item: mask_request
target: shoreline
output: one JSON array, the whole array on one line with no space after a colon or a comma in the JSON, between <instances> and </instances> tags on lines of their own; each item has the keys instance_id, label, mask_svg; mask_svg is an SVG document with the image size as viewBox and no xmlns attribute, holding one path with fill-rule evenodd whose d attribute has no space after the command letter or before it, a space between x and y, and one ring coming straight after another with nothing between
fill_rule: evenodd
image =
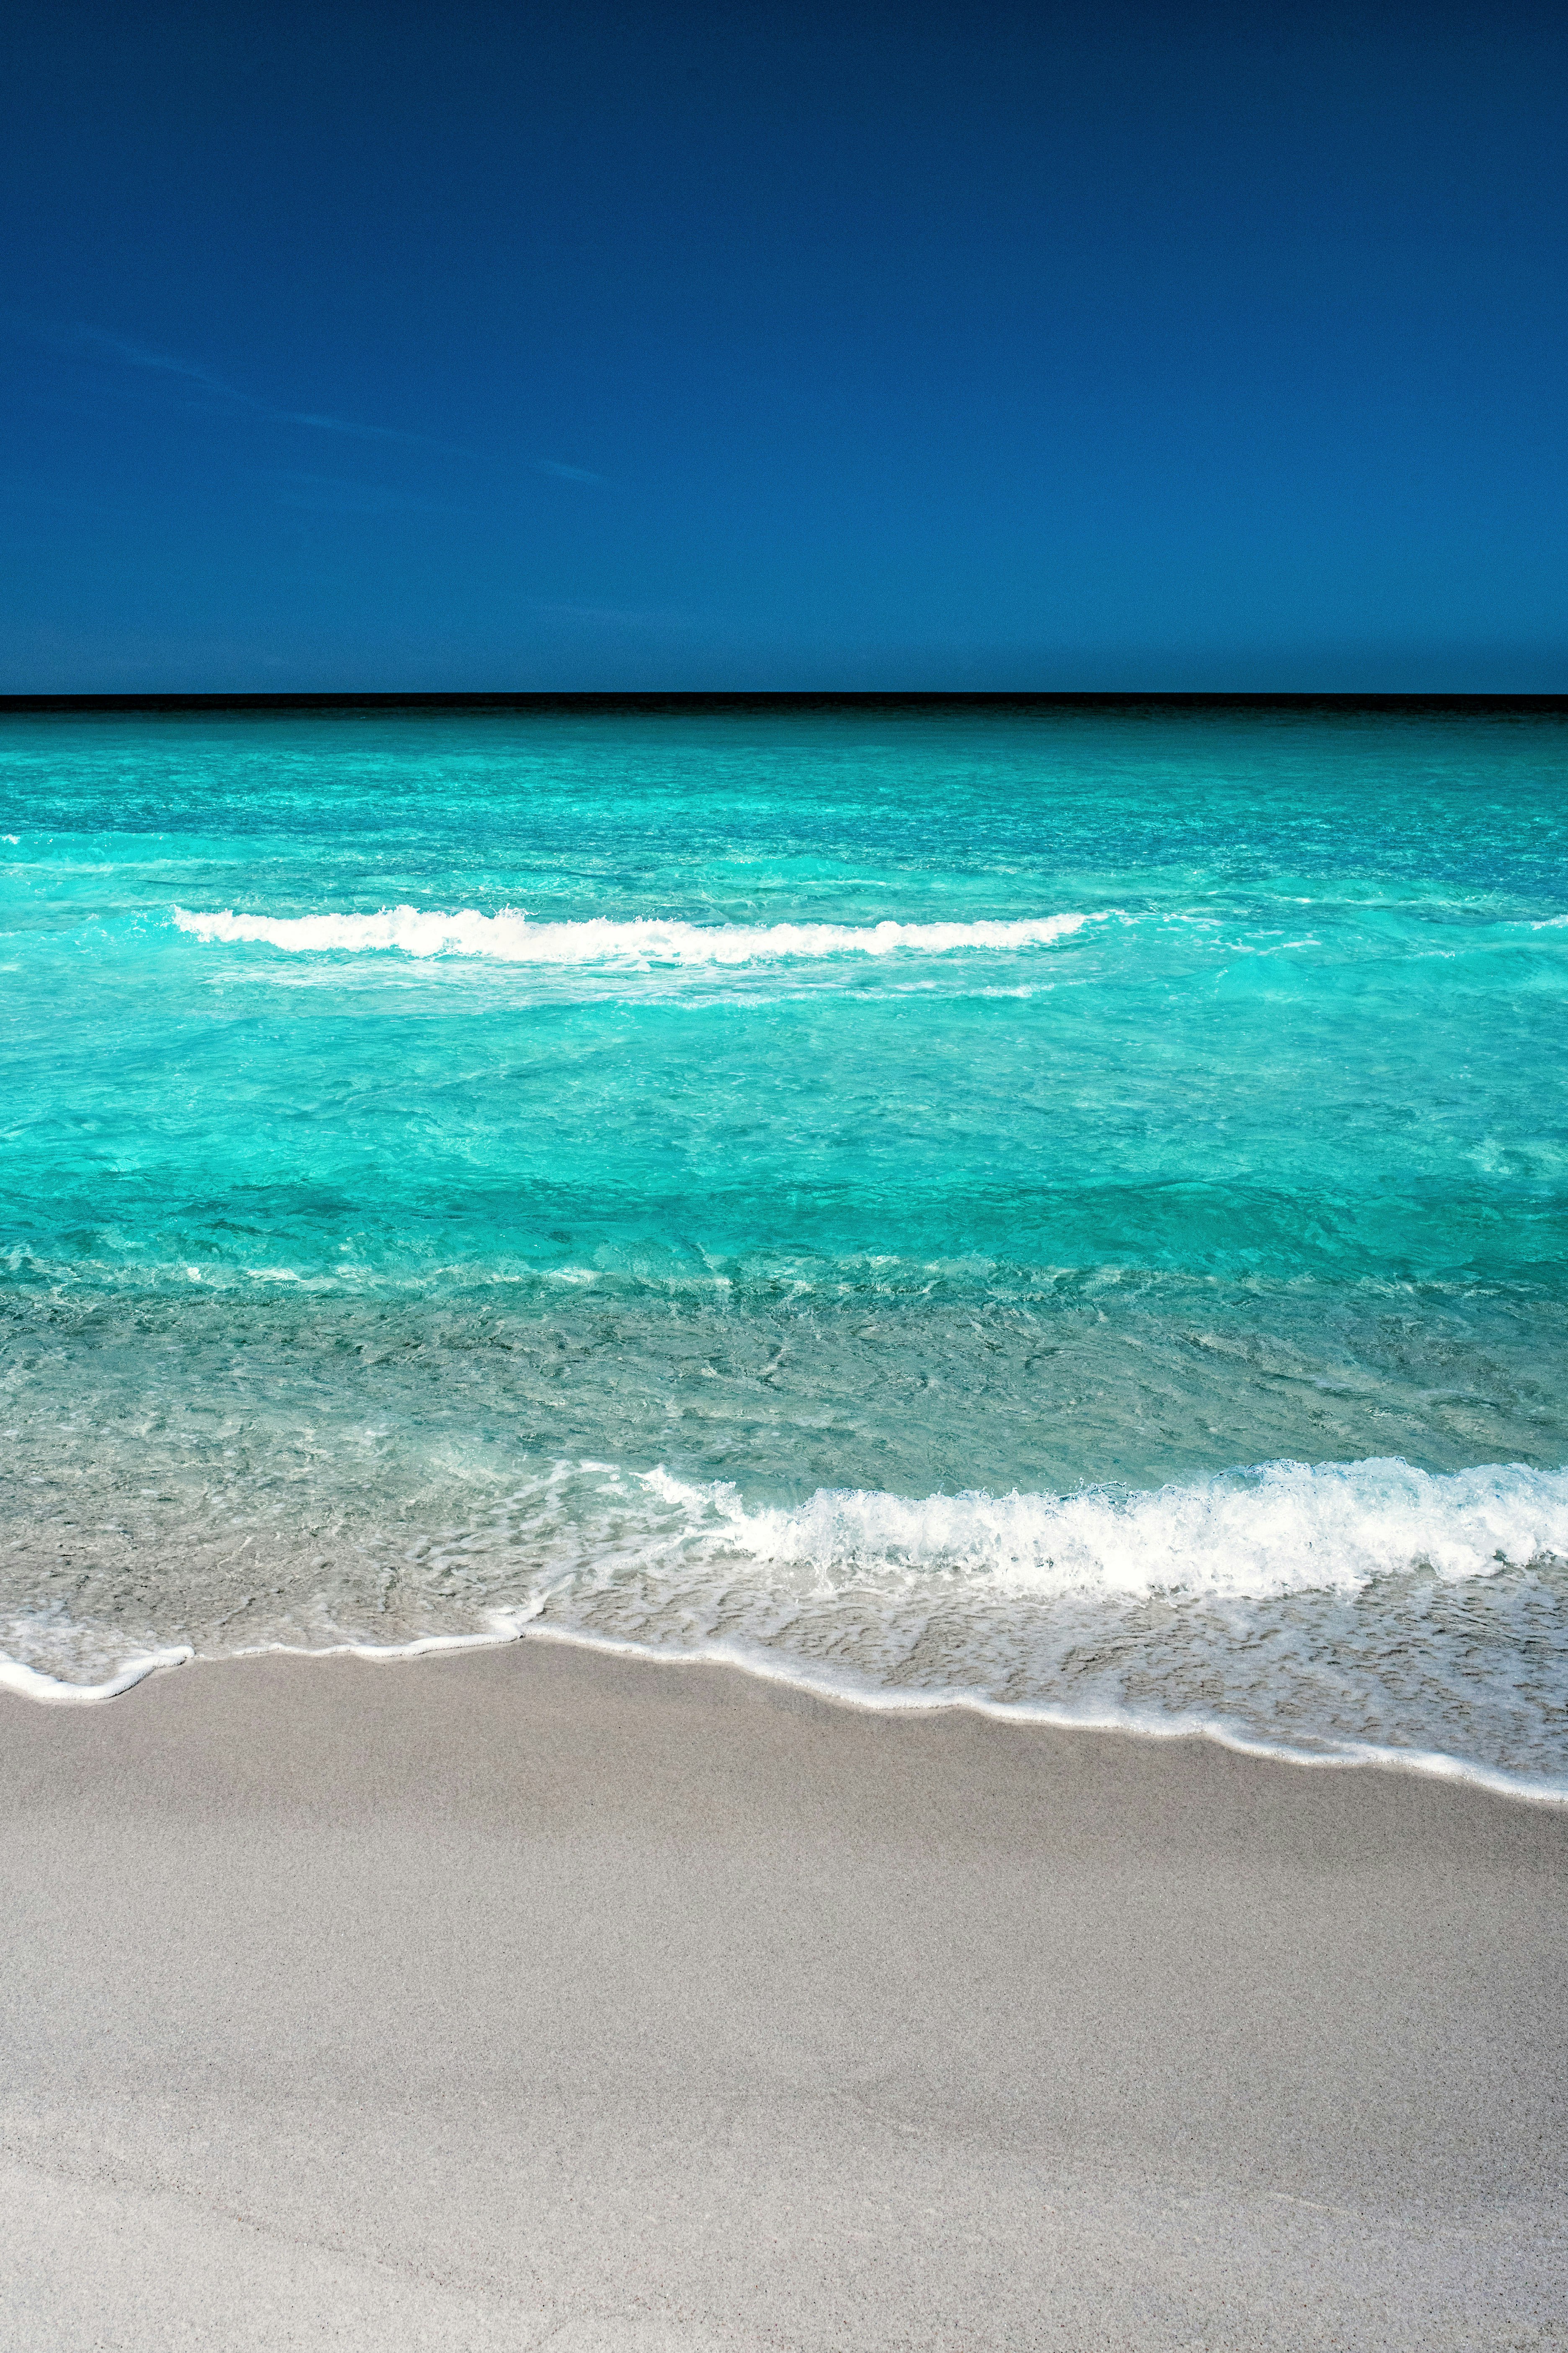
<instances>
[{"instance_id":1,"label":"shoreline","mask_svg":"<svg viewBox=\"0 0 1568 2353\"><path fill-rule=\"evenodd\" d=\"M187 2336L233 2346L675 2348L983 2347L1546 2347L1568 2316L1568 1816L1409 1771L1305 1773L1205 1742L998 1723L969 1710L864 1710L710 1663L678 1676L572 1641L531 1640L426 1656L420 1674L374 1674L364 1660L270 1654L152 1677L129 1707L42 1708L0 1693L1 1847L9 1898L0 1935L0 2160L12 2221L0 2253L0 2345L152 2348Z\"/></svg>"},{"instance_id":2,"label":"shoreline","mask_svg":"<svg viewBox=\"0 0 1568 2353\"><path fill-rule=\"evenodd\" d=\"M100 1683L76 1684L0 1654L0 1692L47 1707L97 1706L187 1666L230 1667L271 1657L316 1662L349 1661L385 1667L410 1665L428 1658L543 1642L650 1666L730 1672L834 1706L877 1716L935 1716L954 1713L1027 1729L1122 1737L1153 1743L1204 1741L1238 1756L1294 1768L1395 1772L1461 1786L1528 1805L1568 1808L1568 1778L1552 1778L1493 1767L1452 1753L1346 1742L1338 1748L1310 1749L1253 1736L1215 1718L1078 1715L1035 1703L997 1701L972 1692L910 1693L806 1672L787 1662L786 1654L716 1642L695 1651L662 1648L526 1620L479 1633L426 1635L397 1645L349 1641L315 1647L276 1642L213 1656L184 1644L132 1657Z\"/></svg>"}]
</instances>

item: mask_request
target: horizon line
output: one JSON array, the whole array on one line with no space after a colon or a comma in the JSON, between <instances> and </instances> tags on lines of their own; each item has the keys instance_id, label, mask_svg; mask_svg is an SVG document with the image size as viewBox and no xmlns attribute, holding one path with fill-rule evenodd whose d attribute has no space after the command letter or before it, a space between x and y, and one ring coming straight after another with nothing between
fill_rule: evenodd
<instances>
[{"instance_id":1,"label":"horizon line","mask_svg":"<svg viewBox=\"0 0 1568 2353\"><path fill-rule=\"evenodd\" d=\"M683 711L759 709L945 707L1056 709L1156 708L1556 713L1568 715L1568 692L1205 690L1127 689L1109 690L834 689L380 691L336 690L0 693L0 714L247 710L264 712L382 710L481 711L605 710Z\"/></svg>"}]
</instances>

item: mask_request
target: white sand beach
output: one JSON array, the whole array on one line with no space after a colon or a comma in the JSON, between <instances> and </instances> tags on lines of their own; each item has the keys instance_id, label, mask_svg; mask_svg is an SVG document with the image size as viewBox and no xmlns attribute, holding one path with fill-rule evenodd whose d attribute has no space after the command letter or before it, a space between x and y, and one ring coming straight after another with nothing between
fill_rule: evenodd
<instances>
[{"instance_id":1,"label":"white sand beach","mask_svg":"<svg viewBox=\"0 0 1568 2353\"><path fill-rule=\"evenodd\" d=\"M6 1888L0 1966L0 2345L37 2353L183 2346L514 2348L1542 2348L1568 2343L1568 1812L1393 1770L1298 1768L1183 1743L837 1707L721 1669L648 1664L533 1641L393 1665L274 1657L184 1668L99 1708L53 1709L0 1694L0 1870Z\"/></svg>"}]
</instances>

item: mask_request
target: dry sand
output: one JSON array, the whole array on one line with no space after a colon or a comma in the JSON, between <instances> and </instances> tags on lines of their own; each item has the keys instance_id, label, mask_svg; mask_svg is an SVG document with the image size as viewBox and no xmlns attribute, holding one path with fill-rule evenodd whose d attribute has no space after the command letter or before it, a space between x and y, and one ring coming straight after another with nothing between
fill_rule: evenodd
<instances>
[{"instance_id":1,"label":"dry sand","mask_svg":"<svg viewBox=\"0 0 1568 2353\"><path fill-rule=\"evenodd\" d=\"M1212 1747L832 1707L721 1669L648 1665L533 1642L390 1666L275 1659L187 1668L100 1709L54 1710L0 1696L0 2342L7 2348L1393 2348L1568 2346L1568 1815L1394 1772L1282 1767Z\"/></svg>"}]
</instances>

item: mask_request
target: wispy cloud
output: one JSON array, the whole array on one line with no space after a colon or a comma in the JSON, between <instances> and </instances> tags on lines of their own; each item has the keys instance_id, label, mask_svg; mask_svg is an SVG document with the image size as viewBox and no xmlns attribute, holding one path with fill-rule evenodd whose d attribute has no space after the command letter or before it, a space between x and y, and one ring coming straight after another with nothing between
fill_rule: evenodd
<instances>
[{"instance_id":1,"label":"wispy cloud","mask_svg":"<svg viewBox=\"0 0 1568 2353\"><path fill-rule=\"evenodd\" d=\"M306 429L374 443L393 444L471 458L476 453L429 435L326 412L289 407L236 385L209 365L81 322L67 326L47 326L0 308L0 325L31 343L129 379L139 376L174 390L184 387L189 401L215 412L269 426ZM610 488L609 479L593 470L549 458L521 460L537 473L569 483ZM294 477L299 483L326 478Z\"/></svg>"},{"instance_id":2,"label":"wispy cloud","mask_svg":"<svg viewBox=\"0 0 1568 2353\"><path fill-rule=\"evenodd\" d=\"M232 384L204 364L145 346L83 323L68 329L34 331L39 339L68 353L187 385L220 408L266 423L308 428L361 439L431 447L446 447L418 433L324 413L292 409L269 401Z\"/></svg>"}]
</instances>

